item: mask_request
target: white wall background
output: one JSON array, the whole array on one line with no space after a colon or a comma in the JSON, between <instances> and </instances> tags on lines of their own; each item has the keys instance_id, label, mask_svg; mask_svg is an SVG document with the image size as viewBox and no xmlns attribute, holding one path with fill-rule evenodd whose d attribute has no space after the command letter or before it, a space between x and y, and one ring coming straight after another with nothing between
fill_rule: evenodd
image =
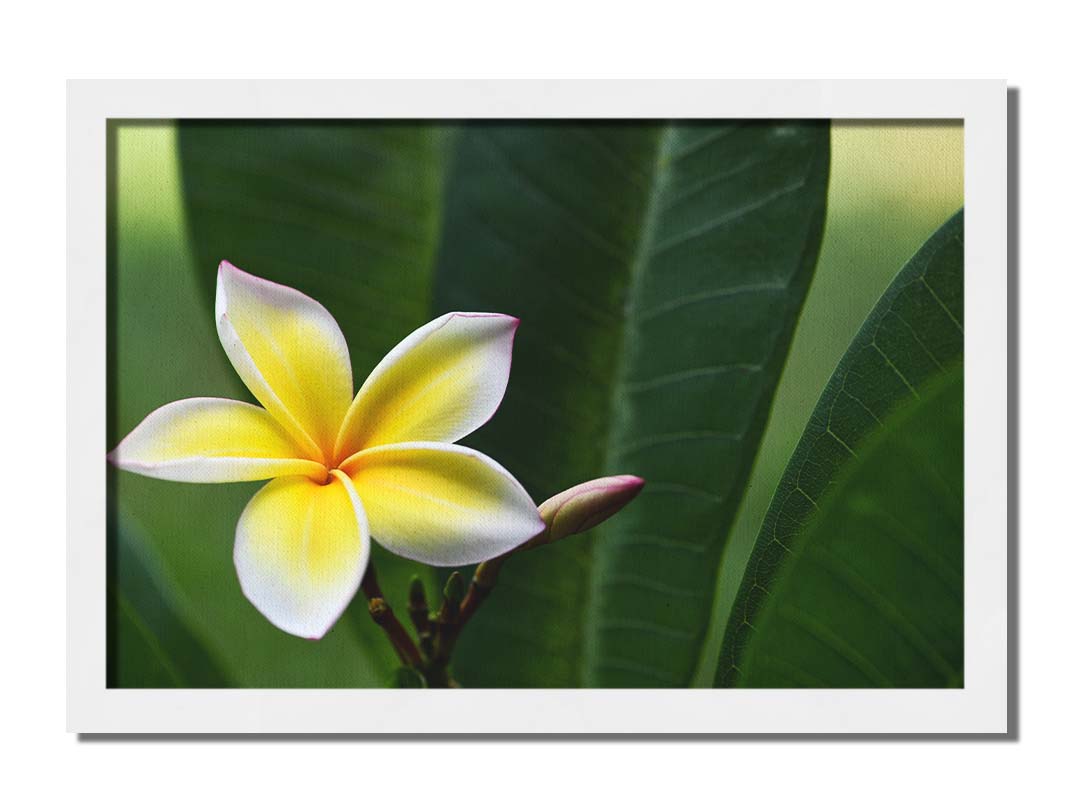
<instances>
[{"instance_id":1,"label":"white wall background","mask_svg":"<svg viewBox=\"0 0 1067 800\"><path fill-rule=\"evenodd\" d=\"M9 797L185 798L330 796L390 800L395 797L675 797L977 797L1052 793L1061 780L1064 700L1063 565L1067 556L1061 500L1064 494L1063 353L1065 135L1062 26L1048 3L985 4L904 0L867 6L853 2L761 2L748 5L674 2L402 3L228 3L185 0L181 3L107 2L50 7L17 3L6 10L1 58L5 106L0 135L4 245L2 307L2 538L0 666L3 678L0 792ZM64 462L65 77L462 77L999 77L1019 88L1021 371L1020 721L1018 742L793 742L521 743L475 742L81 742L65 732Z\"/></svg>"}]
</instances>

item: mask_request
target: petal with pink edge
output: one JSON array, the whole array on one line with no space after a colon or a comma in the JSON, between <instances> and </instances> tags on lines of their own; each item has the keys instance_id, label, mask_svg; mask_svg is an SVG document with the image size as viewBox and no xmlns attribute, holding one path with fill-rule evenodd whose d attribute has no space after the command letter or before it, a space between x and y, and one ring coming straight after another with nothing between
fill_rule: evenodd
<instances>
[{"instance_id":1,"label":"petal with pink edge","mask_svg":"<svg viewBox=\"0 0 1067 800\"><path fill-rule=\"evenodd\" d=\"M357 394L346 416L335 450L336 455L343 457L373 446L412 441L454 442L477 429L492 417L501 402L509 379L513 340L519 321L512 316L486 313L448 313L424 325L405 338L375 368Z\"/></svg>"},{"instance_id":2,"label":"petal with pink edge","mask_svg":"<svg viewBox=\"0 0 1067 800\"><path fill-rule=\"evenodd\" d=\"M107 456L120 469L160 479L196 483L214 483L262 480L287 475L306 475L325 479L326 471L322 464L305 459L287 432L263 408L234 400L214 398L193 398L170 403L152 412Z\"/></svg>"},{"instance_id":3,"label":"petal with pink edge","mask_svg":"<svg viewBox=\"0 0 1067 800\"><path fill-rule=\"evenodd\" d=\"M292 288L253 276L224 261L218 271L216 299L216 319L219 336L233 366L255 397L301 444L308 457L325 461L334 443L337 431L353 398L351 367L347 344L337 322L321 304Z\"/></svg>"},{"instance_id":4,"label":"petal with pink edge","mask_svg":"<svg viewBox=\"0 0 1067 800\"><path fill-rule=\"evenodd\" d=\"M369 529L363 507L347 475L335 470L326 485L302 477L280 478L270 482L249 501L237 525L234 559L240 585L246 597L275 626L293 635L311 639L321 638L336 622L360 586L370 553Z\"/></svg>"},{"instance_id":5,"label":"petal with pink edge","mask_svg":"<svg viewBox=\"0 0 1067 800\"><path fill-rule=\"evenodd\" d=\"M437 566L456 566L478 562L506 553L541 532L545 527L531 498L514 477L492 459L472 449L457 445L424 442L382 446L358 453L343 464L365 506L373 539L400 556Z\"/></svg>"}]
</instances>

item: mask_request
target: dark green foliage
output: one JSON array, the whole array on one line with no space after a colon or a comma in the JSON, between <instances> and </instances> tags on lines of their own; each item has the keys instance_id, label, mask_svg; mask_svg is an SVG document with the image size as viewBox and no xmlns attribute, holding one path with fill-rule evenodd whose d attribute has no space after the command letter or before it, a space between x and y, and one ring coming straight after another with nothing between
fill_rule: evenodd
<instances>
[{"instance_id":1,"label":"dark green foliage","mask_svg":"<svg viewBox=\"0 0 1067 800\"><path fill-rule=\"evenodd\" d=\"M158 570L138 548L144 536L134 532L132 521L115 521L109 526L112 535L110 566L112 573L109 581L108 686L112 688L193 687L226 687L228 683L215 661L175 612L168 596L168 582L160 577Z\"/></svg>"},{"instance_id":2,"label":"dark green foliage","mask_svg":"<svg viewBox=\"0 0 1067 800\"><path fill-rule=\"evenodd\" d=\"M385 353L411 330L425 322L441 211L440 199L447 154L448 131L434 126L383 122L280 121L225 123L205 121L179 124L182 183L200 282L206 304L213 306L218 263L224 259L260 276L296 287L328 306L346 334L357 380L365 376Z\"/></svg>"},{"instance_id":3,"label":"dark green foliage","mask_svg":"<svg viewBox=\"0 0 1067 800\"><path fill-rule=\"evenodd\" d=\"M452 671L462 686L687 686L703 652L725 540L746 486L822 239L829 159L827 122L671 122L467 123L453 126L389 123L182 123L179 127L181 178L190 242L166 241L115 212L148 199L121 194L112 203L112 300L118 309L112 431L117 437L162 403L190 395L240 396L243 392L214 337L211 312L216 268L220 259L309 293L334 313L348 338L357 385L396 341L434 315L450 310L503 312L521 317L509 391L496 417L466 441L511 469L538 502L571 485L605 474L634 473L647 479L645 491L626 511L597 530L515 557L456 645ZM820 402L771 506L727 631L718 680L723 685L952 685L962 680L959 517L959 363L962 344L962 215L949 223L904 269L857 337ZM114 573L111 620L121 663L108 674L118 685L413 686L360 598L322 642L304 642L274 629L240 594L231 560L234 523L255 486L184 486L124 474L115 478L116 507L138 527L111 526L157 568L146 581L127 569ZM386 597L401 617L414 571L431 606L439 604L445 575L374 548L374 559ZM166 605L144 605L155 585ZM897 535L885 506L912 536Z\"/></svg>"},{"instance_id":4,"label":"dark green foliage","mask_svg":"<svg viewBox=\"0 0 1067 800\"><path fill-rule=\"evenodd\" d=\"M478 124L461 130L447 197L436 289L436 309L500 310L521 317L509 394L495 419L469 441L505 463L539 501L573 484L604 474L634 473L648 480L643 495L614 520L594 532L516 558L506 567L493 597L471 622L456 653L456 677L466 686L682 686L690 681L703 644L718 562L757 447L788 342L810 280L822 233L828 164L828 126L823 123L758 122L670 124Z\"/></svg>"},{"instance_id":5,"label":"dark green foliage","mask_svg":"<svg viewBox=\"0 0 1067 800\"><path fill-rule=\"evenodd\" d=\"M917 476L931 477L896 455L896 461L867 442L873 437L884 436L897 415L920 415L912 406L925 402L927 395L961 364L963 341L963 211L946 223L905 266L866 321L827 386L787 468L766 517L737 597L720 654L717 681L718 685L750 684L745 675L749 639L763 627L762 609L782 584L781 574L804 548L806 539L832 522L818 522L817 512L830 490L841 491L843 477L861 458L888 459L883 465L865 467L867 475L879 474L885 486L894 485L891 466L908 467L909 493L897 495L887 491L876 498L884 515L927 512L923 500L938 487L926 487ZM953 447L963 447L954 412L942 405L942 425L934 416L924 429L916 422L894 445L916 447L906 436L943 436L945 440L931 441L928 468L952 481L962 497L962 466ZM946 508L948 527L938 525L939 518L929 513L913 536L943 537L937 545L948 549L947 562L959 571L963 557L951 558L963 521ZM884 569L900 571L881 576L921 595L926 589L924 572L907 571L904 561L889 559ZM944 596L941 611L962 625L960 599ZM863 538L864 546L852 544L853 559L873 558L875 542ZM850 604L843 609L837 597L836 612L861 614ZM842 569L857 569L858 561L847 561ZM913 674L915 682L930 676ZM962 642L962 627L954 632ZM780 650L778 656L784 658L789 650ZM845 520L844 510L834 520Z\"/></svg>"},{"instance_id":6,"label":"dark green foliage","mask_svg":"<svg viewBox=\"0 0 1067 800\"><path fill-rule=\"evenodd\" d=\"M803 535L796 538L789 564L767 588L768 601L757 617L739 665L739 685L751 687L954 687L963 686L963 371L959 365L944 376L925 383L921 399L904 404L864 444L820 500L820 506Z\"/></svg>"}]
</instances>

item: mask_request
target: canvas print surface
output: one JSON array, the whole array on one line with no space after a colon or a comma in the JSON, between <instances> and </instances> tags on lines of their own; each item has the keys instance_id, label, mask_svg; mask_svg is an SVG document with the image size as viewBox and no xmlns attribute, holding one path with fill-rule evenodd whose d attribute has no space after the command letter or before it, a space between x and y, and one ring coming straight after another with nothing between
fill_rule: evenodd
<instances>
[{"instance_id":1,"label":"canvas print surface","mask_svg":"<svg viewBox=\"0 0 1067 800\"><path fill-rule=\"evenodd\" d=\"M110 122L108 134L108 685L113 688L227 688L961 687L963 674L963 128L955 123L800 120L621 121L540 122L242 121Z\"/></svg>"}]
</instances>

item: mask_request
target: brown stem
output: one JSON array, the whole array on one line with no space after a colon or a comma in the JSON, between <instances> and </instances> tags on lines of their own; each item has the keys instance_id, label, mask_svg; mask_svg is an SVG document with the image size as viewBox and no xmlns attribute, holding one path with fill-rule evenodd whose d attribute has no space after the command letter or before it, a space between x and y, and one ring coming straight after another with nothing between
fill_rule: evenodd
<instances>
[{"instance_id":1,"label":"brown stem","mask_svg":"<svg viewBox=\"0 0 1067 800\"><path fill-rule=\"evenodd\" d=\"M448 657L464 627L495 587L500 572L505 562L516 553L538 547L548 542L547 530L512 550L478 565L467 591L459 605L457 618L447 634Z\"/></svg>"},{"instance_id":2,"label":"brown stem","mask_svg":"<svg viewBox=\"0 0 1067 800\"><path fill-rule=\"evenodd\" d=\"M423 585L421 580L416 577L412 581L410 585L408 604L408 614L417 633L421 634L430 629L429 620L429 612Z\"/></svg>"},{"instance_id":3,"label":"brown stem","mask_svg":"<svg viewBox=\"0 0 1067 800\"><path fill-rule=\"evenodd\" d=\"M472 582L465 597L461 605L460 612L459 626L462 631L462 629L492 591L493 586L485 586L476 582Z\"/></svg>"},{"instance_id":4,"label":"brown stem","mask_svg":"<svg viewBox=\"0 0 1067 800\"><path fill-rule=\"evenodd\" d=\"M462 629L488 596L495 586L498 574L504 560L510 553L480 564L476 570L468 590L461 603L458 624L461 631Z\"/></svg>"},{"instance_id":5,"label":"brown stem","mask_svg":"<svg viewBox=\"0 0 1067 800\"><path fill-rule=\"evenodd\" d=\"M361 589L369 601L375 598L383 598L383 593L378 582L373 562L368 561L361 585Z\"/></svg>"},{"instance_id":6,"label":"brown stem","mask_svg":"<svg viewBox=\"0 0 1067 800\"><path fill-rule=\"evenodd\" d=\"M360 588L368 598L368 610L373 621L383 629L402 662L409 666L419 668L422 664L422 658L418 649L383 597L373 565L369 562Z\"/></svg>"},{"instance_id":7,"label":"brown stem","mask_svg":"<svg viewBox=\"0 0 1067 800\"><path fill-rule=\"evenodd\" d=\"M408 605L408 614L417 633L419 646L426 658L433 658L433 647L434 627L429 618L429 610L426 598L424 585L416 575L410 585Z\"/></svg>"},{"instance_id":8,"label":"brown stem","mask_svg":"<svg viewBox=\"0 0 1067 800\"><path fill-rule=\"evenodd\" d=\"M417 667L421 665L422 661L419 651L387 603L380 597L375 597L368 603L368 610L373 620L383 629L401 660L408 666Z\"/></svg>"},{"instance_id":9,"label":"brown stem","mask_svg":"<svg viewBox=\"0 0 1067 800\"><path fill-rule=\"evenodd\" d=\"M372 618L383 630L403 663L419 670L426 678L428 686L436 688L454 688L459 686L449 673L449 662L457 639L463 628L495 586L501 566L513 554L547 543L547 531L514 549L480 564L465 594L460 573L453 573L446 584L442 606L436 615L430 616L421 580L412 580L407 610L420 639L417 647L384 599L372 562L367 565L361 587L369 602L368 608Z\"/></svg>"},{"instance_id":10,"label":"brown stem","mask_svg":"<svg viewBox=\"0 0 1067 800\"><path fill-rule=\"evenodd\" d=\"M460 629L460 610L463 597L463 580L459 572L453 572L448 579L444 588L442 605L437 615L437 631L434 644L434 662L442 666L447 666L457 637Z\"/></svg>"},{"instance_id":11,"label":"brown stem","mask_svg":"<svg viewBox=\"0 0 1067 800\"><path fill-rule=\"evenodd\" d=\"M430 685L450 685L447 667L453 648L462 630L492 592L504 563L516 553L532 549L590 529L619 511L639 493L644 485L644 480L631 474L601 478L575 486L545 501L538 510L545 525L541 532L524 543L501 555L479 564L465 594L459 573L453 573L444 587L445 603L440 612L430 623L433 637L432 645L426 649L429 665L424 671Z\"/></svg>"},{"instance_id":12,"label":"brown stem","mask_svg":"<svg viewBox=\"0 0 1067 800\"><path fill-rule=\"evenodd\" d=\"M458 686L448 673L448 665L457 640L464 627L493 589L503 564L515 553L540 546L548 542L547 530L510 551L478 565L465 595L462 588L462 578L458 572L452 573L445 586L443 604L431 623L432 639L428 637L422 639L423 649L428 659L424 674L430 687ZM413 606L409 605L413 621L415 621Z\"/></svg>"}]
</instances>

